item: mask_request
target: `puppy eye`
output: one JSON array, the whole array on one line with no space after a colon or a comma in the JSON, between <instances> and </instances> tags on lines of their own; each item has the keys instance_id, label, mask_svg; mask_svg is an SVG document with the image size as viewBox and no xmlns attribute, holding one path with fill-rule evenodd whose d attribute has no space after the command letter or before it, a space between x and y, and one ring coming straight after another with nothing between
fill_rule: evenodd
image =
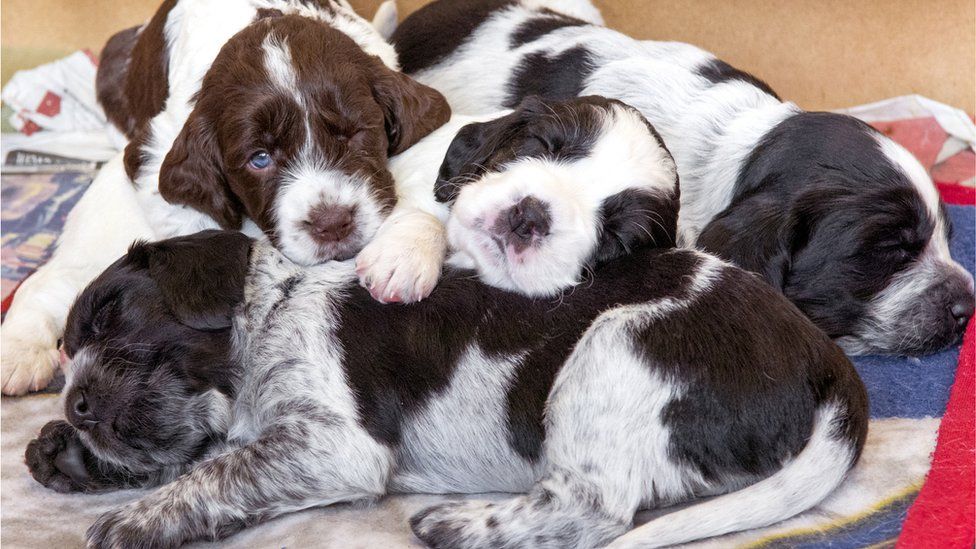
<instances>
[{"instance_id":1,"label":"puppy eye","mask_svg":"<svg viewBox=\"0 0 976 549\"><path fill-rule=\"evenodd\" d=\"M341 142L347 142L355 139L364 133L364 130L355 130L348 132L341 132L336 134L336 139Z\"/></svg>"},{"instance_id":2,"label":"puppy eye","mask_svg":"<svg viewBox=\"0 0 976 549\"><path fill-rule=\"evenodd\" d=\"M272 162L272 158L269 152L262 150L253 154L248 161L248 166L253 169L258 170L263 170L269 167Z\"/></svg>"},{"instance_id":3,"label":"puppy eye","mask_svg":"<svg viewBox=\"0 0 976 549\"><path fill-rule=\"evenodd\" d=\"M541 137L532 135L528 137L523 143L519 152L519 156L538 156L556 153L558 149L551 141Z\"/></svg>"}]
</instances>

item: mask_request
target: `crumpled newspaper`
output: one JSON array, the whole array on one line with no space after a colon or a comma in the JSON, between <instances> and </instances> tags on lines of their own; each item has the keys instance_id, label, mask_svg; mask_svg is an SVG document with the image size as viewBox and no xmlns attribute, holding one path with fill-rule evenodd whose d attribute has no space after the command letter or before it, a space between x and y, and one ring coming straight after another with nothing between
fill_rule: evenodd
<instances>
[{"instance_id":1,"label":"crumpled newspaper","mask_svg":"<svg viewBox=\"0 0 976 549\"><path fill-rule=\"evenodd\" d=\"M14 111L9 122L20 134L4 135L2 151L6 171L11 171L14 166L25 167L8 159L41 159L37 154L9 156L11 151L26 152L62 156L77 160L100 162L109 158L127 142L119 131L110 124L96 98L95 81L98 61L90 51L78 51L62 59L31 69L16 72L0 93L3 103ZM43 164L49 166L53 157L43 158Z\"/></svg>"}]
</instances>

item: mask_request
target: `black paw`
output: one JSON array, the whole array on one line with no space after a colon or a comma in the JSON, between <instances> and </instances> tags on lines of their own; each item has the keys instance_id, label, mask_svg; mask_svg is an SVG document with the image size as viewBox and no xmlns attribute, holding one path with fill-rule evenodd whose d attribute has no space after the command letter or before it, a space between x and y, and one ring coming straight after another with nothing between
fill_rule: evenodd
<instances>
[{"instance_id":1,"label":"black paw","mask_svg":"<svg viewBox=\"0 0 976 549\"><path fill-rule=\"evenodd\" d=\"M90 478L85 466L84 449L73 427L63 420L48 422L42 429L38 437L28 444L25 454L25 461L33 478L46 487L62 493L84 491L89 488Z\"/></svg>"}]
</instances>

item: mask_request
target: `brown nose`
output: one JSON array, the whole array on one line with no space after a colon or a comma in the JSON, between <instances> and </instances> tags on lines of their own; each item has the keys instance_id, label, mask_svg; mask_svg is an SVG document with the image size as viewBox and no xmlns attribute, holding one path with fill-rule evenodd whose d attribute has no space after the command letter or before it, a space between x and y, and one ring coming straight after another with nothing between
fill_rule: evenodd
<instances>
[{"instance_id":1,"label":"brown nose","mask_svg":"<svg viewBox=\"0 0 976 549\"><path fill-rule=\"evenodd\" d=\"M338 242L349 236L353 229L354 210L347 206L329 206L320 204L310 210L306 228L313 239L322 244Z\"/></svg>"}]
</instances>

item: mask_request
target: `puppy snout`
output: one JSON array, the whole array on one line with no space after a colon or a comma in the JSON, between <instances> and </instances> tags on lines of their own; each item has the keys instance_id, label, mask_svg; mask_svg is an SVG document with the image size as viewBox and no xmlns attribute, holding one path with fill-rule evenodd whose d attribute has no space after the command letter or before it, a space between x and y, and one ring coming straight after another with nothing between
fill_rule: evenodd
<instances>
[{"instance_id":1,"label":"puppy snout","mask_svg":"<svg viewBox=\"0 0 976 549\"><path fill-rule=\"evenodd\" d=\"M67 418L74 427L80 430L89 430L99 423L93 405L83 390L77 390L66 399Z\"/></svg>"},{"instance_id":2,"label":"puppy snout","mask_svg":"<svg viewBox=\"0 0 976 549\"><path fill-rule=\"evenodd\" d=\"M551 219L548 206L543 202L532 196L526 196L508 210L507 215L508 226L511 235L524 242L529 242L534 237L546 236L550 232Z\"/></svg>"},{"instance_id":3,"label":"puppy snout","mask_svg":"<svg viewBox=\"0 0 976 549\"><path fill-rule=\"evenodd\" d=\"M960 332L965 328L968 322L973 315L976 308L976 299L967 280L952 285L949 297L949 312L953 321Z\"/></svg>"},{"instance_id":4,"label":"puppy snout","mask_svg":"<svg viewBox=\"0 0 976 549\"><path fill-rule=\"evenodd\" d=\"M305 227L314 240L322 244L339 242L345 239L352 233L354 226L354 209L347 206L329 206L320 204L312 209L309 213L309 217Z\"/></svg>"}]
</instances>

